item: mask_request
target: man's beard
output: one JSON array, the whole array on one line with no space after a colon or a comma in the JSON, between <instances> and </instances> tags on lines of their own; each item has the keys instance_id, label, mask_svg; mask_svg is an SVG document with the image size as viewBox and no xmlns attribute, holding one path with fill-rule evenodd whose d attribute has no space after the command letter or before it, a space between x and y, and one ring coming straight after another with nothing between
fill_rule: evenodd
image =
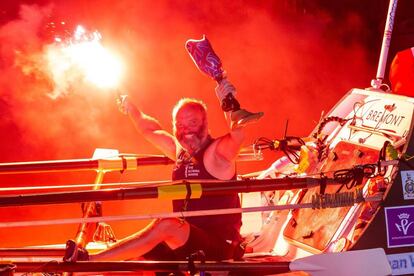
<instances>
[{"instance_id":1,"label":"man's beard","mask_svg":"<svg viewBox=\"0 0 414 276\"><path fill-rule=\"evenodd\" d=\"M192 132L186 133L180 133L176 136L180 144L186 149L191 151L195 151L199 149L204 139L207 135L207 129L205 125L203 125L197 130Z\"/></svg>"}]
</instances>

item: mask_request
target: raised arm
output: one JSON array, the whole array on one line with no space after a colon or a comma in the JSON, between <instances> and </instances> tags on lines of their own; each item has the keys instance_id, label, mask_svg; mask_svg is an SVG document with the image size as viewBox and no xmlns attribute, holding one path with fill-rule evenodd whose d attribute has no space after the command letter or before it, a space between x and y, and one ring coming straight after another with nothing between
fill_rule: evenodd
<instances>
[{"instance_id":1,"label":"raised arm","mask_svg":"<svg viewBox=\"0 0 414 276\"><path fill-rule=\"evenodd\" d=\"M127 96L121 96L117 101L119 109L122 113L127 114L133 123L138 132L143 135L144 138L156 147L172 160L176 160L176 140L173 135L163 129L159 122L154 118L146 114L140 110L129 100Z\"/></svg>"},{"instance_id":2,"label":"raised arm","mask_svg":"<svg viewBox=\"0 0 414 276\"><path fill-rule=\"evenodd\" d=\"M243 124L238 124L238 120L234 120L234 113L241 110L237 100L235 100L236 89L227 79L223 79L216 88L216 93L219 99L227 121L229 125L231 131L227 134L217 139L216 154L219 158L223 158L224 161L233 162L237 157L244 139ZM233 98L229 101L229 95ZM236 104L232 103L234 98L235 103Z\"/></svg>"},{"instance_id":3,"label":"raised arm","mask_svg":"<svg viewBox=\"0 0 414 276\"><path fill-rule=\"evenodd\" d=\"M206 168L209 172L211 174L219 179L226 180L230 179L235 175L236 171L235 162L244 139L244 133L243 128L244 124L238 124L238 122L233 120L235 111L240 110L238 103L234 105L231 98L234 98L235 88L231 83L226 80L222 80L216 89L216 93L219 99L227 120L229 124L230 132L223 136L216 139L214 143L208 148L204 157ZM230 94L230 101L227 101L229 97Z\"/></svg>"}]
</instances>

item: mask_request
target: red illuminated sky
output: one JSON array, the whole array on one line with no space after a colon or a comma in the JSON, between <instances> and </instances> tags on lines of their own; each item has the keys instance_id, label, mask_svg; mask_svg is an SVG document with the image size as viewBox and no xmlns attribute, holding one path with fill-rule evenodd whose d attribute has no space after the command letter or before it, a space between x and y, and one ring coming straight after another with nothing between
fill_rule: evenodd
<instances>
[{"instance_id":1,"label":"red illuminated sky","mask_svg":"<svg viewBox=\"0 0 414 276\"><path fill-rule=\"evenodd\" d=\"M125 62L127 70L122 87L142 110L158 118L167 129L171 129L170 110L178 99L183 96L200 98L210 107L211 132L218 136L226 130L213 90L215 83L196 70L184 48L185 41L190 38L199 38L205 33L221 58L231 80L237 88L240 101L245 108L266 112L265 118L257 125L248 130L248 143L262 134L270 138L282 137L285 121L289 119L289 135L307 135L313 127L322 110L328 110L346 91L355 86L368 86L373 74L373 65L368 62L368 55L359 38L368 32L363 21L357 13L347 12L338 32L332 30L333 20L327 12L318 17L312 14L299 17L281 4L250 4L239 2L204 1L196 4L192 1L59 1L43 2L20 6L15 18L5 22L0 28L2 76L0 76L2 121L0 127L3 134L1 138L2 152L1 161L15 161L44 159L89 157L96 146L117 148L124 152L147 153L157 151L135 134L127 118L118 113L113 99L115 95L109 95L81 83L73 83L64 96L52 101L47 95L55 86L44 72L40 60L44 47L49 41L51 33L46 27L48 22L65 21L69 30L78 24L99 31L103 37L102 43L115 49ZM285 14L298 17L289 20Z\"/></svg>"},{"instance_id":2,"label":"red illuminated sky","mask_svg":"<svg viewBox=\"0 0 414 276\"><path fill-rule=\"evenodd\" d=\"M114 0L63 1L2 1L0 12L0 132L1 162L80 158L90 158L95 148L113 148L130 153L160 153L136 133L127 117L118 112L114 94L106 93L82 82L72 82L63 96L53 99L47 96L56 86L45 71L42 56L51 36L46 24L65 20L68 30L79 24L101 33L103 45L114 49L124 59L126 71L121 87L143 111L159 119L166 129L171 130L171 109L180 97L192 97L202 99L209 107L210 128L213 136L225 134L226 126L214 92L215 83L197 70L185 50L184 43L191 38L197 39L206 34L223 63L230 81L236 86L242 106L253 111L263 111L266 115L259 123L247 129L246 146L262 135L274 140L283 136L286 120L290 120L288 135L307 136L315 126L322 111L327 111L352 87L366 88L375 76L380 40L378 34L382 32L383 24L378 20L386 14L387 1L367 1L378 3L373 10L367 5L350 5L361 1L340 1L344 5L317 7L318 0L306 5L304 1L241 1L176 1L146 0L138 1ZM268 153L265 161L240 165L240 173L246 173L264 169L275 160L275 154ZM25 178L1 177L1 185L7 186L21 180L24 185L44 184L48 176L37 182L29 176ZM139 178L168 177L170 168L159 171L143 171ZM370 10L371 14L362 14L362 10Z\"/></svg>"}]
</instances>

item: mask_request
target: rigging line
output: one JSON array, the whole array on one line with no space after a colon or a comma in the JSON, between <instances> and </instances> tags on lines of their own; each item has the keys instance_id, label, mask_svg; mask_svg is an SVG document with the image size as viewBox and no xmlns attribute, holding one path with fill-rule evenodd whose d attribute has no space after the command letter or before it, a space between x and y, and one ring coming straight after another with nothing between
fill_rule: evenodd
<instances>
[{"instance_id":1,"label":"rigging line","mask_svg":"<svg viewBox=\"0 0 414 276\"><path fill-rule=\"evenodd\" d=\"M405 156L403 159L403 160L408 162L409 161L413 159L414 158L414 154L413 156L407 155L409 154L404 154Z\"/></svg>"},{"instance_id":2,"label":"rigging line","mask_svg":"<svg viewBox=\"0 0 414 276\"><path fill-rule=\"evenodd\" d=\"M360 109L364 106L364 103L359 102L355 102L353 106L353 113L354 111L352 118L351 125L353 124L357 125L356 124L357 119L361 119L359 120L363 121L363 116L362 116L358 118L357 114ZM349 130L350 129L349 133L348 140L351 140L352 136L352 129L348 126Z\"/></svg>"},{"instance_id":3,"label":"rigging line","mask_svg":"<svg viewBox=\"0 0 414 276\"><path fill-rule=\"evenodd\" d=\"M19 227L25 227L68 224L89 223L121 221L146 220L165 218L182 218L199 216L220 215L240 213L262 212L280 210L307 209L319 209L352 206L357 203L364 202L378 202L383 200L382 195L371 196L367 197L358 196L358 193L348 192L338 194L333 194L327 197L328 194L316 196L311 203L290 204L269 206L246 207L242 208L215 209L192 211L184 211L152 214L134 215L106 216L99 217L77 218L58 219L44 220L24 221L0 222L0 228Z\"/></svg>"},{"instance_id":4,"label":"rigging line","mask_svg":"<svg viewBox=\"0 0 414 276\"><path fill-rule=\"evenodd\" d=\"M58 264L58 261L56 260L52 260L47 262L46 262L43 264L36 267L30 271L20 275L22 276L26 276L33 275L33 274L37 275L36 272L40 271L44 268L51 264ZM43 274L43 273L40 275L54 275L52 274Z\"/></svg>"}]
</instances>

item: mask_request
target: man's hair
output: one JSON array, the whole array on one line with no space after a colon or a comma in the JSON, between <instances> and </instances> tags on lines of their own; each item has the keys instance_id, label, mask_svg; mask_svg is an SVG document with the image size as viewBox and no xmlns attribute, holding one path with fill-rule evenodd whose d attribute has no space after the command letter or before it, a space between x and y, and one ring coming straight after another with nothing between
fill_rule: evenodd
<instances>
[{"instance_id":1,"label":"man's hair","mask_svg":"<svg viewBox=\"0 0 414 276\"><path fill-rule=\"evenodd\" d=\"M181 98L174 107L172 113L173 122L174 124L177 113L183 108L186 107L193 108L202 112L205 118L207 117L207 107L205 103L200 100L191 98Z\"/></svg>"}]
</instances>

